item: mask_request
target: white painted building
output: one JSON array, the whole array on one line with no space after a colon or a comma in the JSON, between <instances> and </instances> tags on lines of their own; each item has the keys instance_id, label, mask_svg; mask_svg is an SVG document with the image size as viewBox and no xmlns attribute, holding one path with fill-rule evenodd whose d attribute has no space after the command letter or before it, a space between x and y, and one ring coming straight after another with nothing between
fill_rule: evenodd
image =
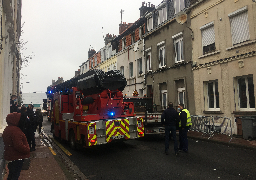
<instances>
[{"instance_id":1,"label":"white painted building","mask_svg":"<svg viewBox=\"0 0 256 180\"><path fill-rule=\"evenodd\" d=\"M22 96L23 105L27 106L26 107L30 104L32 104L34 107L34 109L41 109L42 111L43 105L43 99L47 99L46 93L23 93Z\"/></svg>"}]
</instances>

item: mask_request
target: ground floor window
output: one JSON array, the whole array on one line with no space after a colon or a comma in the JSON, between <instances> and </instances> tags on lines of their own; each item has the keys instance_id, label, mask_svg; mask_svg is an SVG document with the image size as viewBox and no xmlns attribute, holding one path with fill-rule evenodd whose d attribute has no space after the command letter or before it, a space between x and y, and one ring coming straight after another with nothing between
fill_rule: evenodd
<instances>
[{"instance_id":1,"label":"ground floor window","mask_svg":"<svg viewBox=\"0 0 256 180\"><path fill-rule=\"evenodd\" d=\"M161 101L162 109L166 109L167 107L167 90L161 90L161 99L162 103Z\"/></svg>"},{"instance_id":2,"label":"ground floor window","mask_svg":"<svg viewBox=\"0 0 256 180\"><path fill-rule=\"evenodd\" d=\"M178 104L185 104L185 88L178 88Z\"/></svg>"},{"instance_id":3,"label":"ground floor window","mask_svg":"<svg viewBox=\"0 0 256 180\"><path fill-rule=\"evenodd\" d=\"M211 110L220 110L219 101L219 97L218 84L218 80L213 80L215 81L209 81L204 83L204 92L206 97L205 98L205 102L206 108L204 109Z\"/></svg>"},{"instance_id":4,"label":"ground floor window","mask_svg":"<svg viewBox=\"0 0 256 180\"><path fill-rule=\"evenodd\" d=\"M253 76L245 76L241 77L238 77L236 80L237 90L236 97L238 97L238 106L240 109L241 110L251 109L255 109L255 102L254 89Z\"/></svg>"}]
</instances>

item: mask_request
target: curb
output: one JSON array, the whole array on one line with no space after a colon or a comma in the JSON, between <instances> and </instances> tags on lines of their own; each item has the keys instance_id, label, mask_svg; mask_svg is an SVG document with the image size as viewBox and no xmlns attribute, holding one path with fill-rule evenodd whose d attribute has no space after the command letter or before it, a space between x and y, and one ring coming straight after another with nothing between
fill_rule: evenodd
<instances>
[{"instance_id":1,"label":"curb","mask_svg":"<svg viewBox=\"0 0 256 180\"><path fill-rule=\"evenodd\" d=\"M232 146L233 147L244 148L252 150L256 150L256 147L248 146L240 144L234 143L226 142L216 140L209 138L211 139L200 138L202 137L187 136L189 137L187 138L200 140L208 142L213 142L219 144ZM232 140L230 141L232 142Z\"/></svg>"}]
</instances>

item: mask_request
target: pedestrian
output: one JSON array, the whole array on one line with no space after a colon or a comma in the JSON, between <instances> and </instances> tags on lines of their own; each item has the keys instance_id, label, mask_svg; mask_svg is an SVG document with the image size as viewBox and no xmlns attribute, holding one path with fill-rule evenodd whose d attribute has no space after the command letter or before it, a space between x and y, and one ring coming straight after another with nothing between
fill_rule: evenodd
<instances>
[{"instance_id":1,"label":"pedestrian","mask_svg":"<svg viewBox=\"0 0 256 180\"><path fill-rule=\"evenodd\" d=\"M12 95L10 101L10 113L17 112L17 96L16 95Z\"/></svg>"},{"instance_id":2,"label":"pedestrian","mask_svg":"<svg viewBox=\"0 0 256 180\"><path fill-rule=\"evenodd\" d=\"M21 114L19 113L13 112L15 113L8 114L6 120L6 121L8 125L5 129L2 135L4 144L5 145L4 150L4 158L8 163L9 174L7 179L10 180L18 180L22 167L25 158L29 158L30 156L30 149L25 135L21 130L21 129L17 126L20 120Z\"/></svg>"},{"instance_id":3,"label":"pedestrian","mask_svg":"<svg viewBox=\"0 0 256 180\"><path fill-rule=\"evenodd\" d=\"M188 144L187 133L192 124L191 119L190 112L186 109L184 108L184 104L179 104L178 107L180 120L179 125L179 143L180 143L179 147L179 151L189 152L188 151Z\"/></svg>"},{"instance_id":4,"label":"pedestrian","mask_svg":"<svg viewBox=\"0 0 256 180\"><path fill-rule=\"evenodd\" d=\"M18 126L22 131L25 135L27 138L28 136L28 130L29 126L28 128L30 122L29 121L27 113L27 108L23 106L21 108L21 116Z\"/></svg>"},{"instance_id":5,"label":"pedestrian","mask_svg":"<svg viewBox=\"0 0 256 180\"><path fill-rule=\"evenodd\" d=\"M162 113L161 117L161 121L162 123L165 127L165 154L168 155L169 153L169 138L170 132L171 130L171 135L174 141L174 150L176 157L178 154L178 145L176 137L176 122L180 120L179 119L178 113L173 107L173 103L171 102L169 103L168 104L168 108ZM165 122L164 120L165 118Z\"/></svg>"},{"instance_id":6,"label":"pedestrian","mask_svg":"<svg viewBox=\"0 0 256 180\"><path fill-rule=\"evenodd\" d=\"M41 131L43 119L43 116L40 109L37 109L36 112L37 123L39 127L39 131L38 131L40 135Z\"/></svg>"},{"instance_id":7,"label":"pedestrian","mask_svg":"<svg viewBox=\"0 0 256 180\"><path fill-rule=\"evenodd\" d=\"M29 123L27 127L28 127L28 142L30 149L30 151L35 151L35 146L36 146L35 142L35 138L36 124L34 116L33 106L30 104L29 103L27 110L28 117L29 119Z\"/></svg>"}]
</instances>

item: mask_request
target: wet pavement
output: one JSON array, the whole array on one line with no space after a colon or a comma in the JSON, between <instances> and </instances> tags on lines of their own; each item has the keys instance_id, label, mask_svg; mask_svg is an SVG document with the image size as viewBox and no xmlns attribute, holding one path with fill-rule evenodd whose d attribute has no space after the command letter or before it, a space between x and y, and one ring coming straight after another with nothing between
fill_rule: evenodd
<instances>
[{"instance_id":1,"label":"wet pavement","mask_svg":"<svg viewBox=\"0 0 256 180\"><path fill-rule=\"evenodd\" d=\"M256 140L250 141L240 138L216 133L211 135L200 132L191 131L188 133L189 139L189 153L181 153L176 157L173 150L173 140L170 141L170 155L164 155L164 135L147 135L146 137L138 139L112 143L91 148L87 148L80 151L70 149L67 143L62 143L65 149L69 151L73 155L67 156L54 142L50 147L45 137L36 134L36 151L32 152L30 165L28 170L22 170L20 180L52 180L81 179L85 180L88 179L93 180L104 179L108 180L118 179L122 180L131 179L233 179L255 179L256 175L256 165L255 161L256 157ZM51 135L50 130L50 123L46 119L43 124L45 136ZM78 176L79 172L83 174Z\"/></svg>"}]
</instances>

